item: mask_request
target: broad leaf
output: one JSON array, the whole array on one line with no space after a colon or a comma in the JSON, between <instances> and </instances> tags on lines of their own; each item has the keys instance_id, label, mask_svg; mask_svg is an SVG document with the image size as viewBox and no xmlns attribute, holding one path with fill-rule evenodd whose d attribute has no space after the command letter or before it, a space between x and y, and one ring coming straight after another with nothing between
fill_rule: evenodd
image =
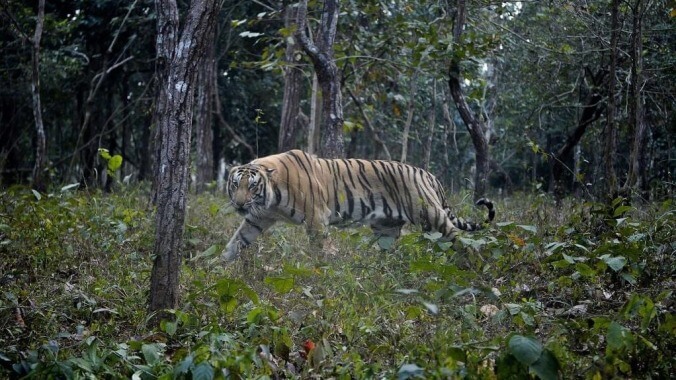
<instances>
[{"instance_id":1,"label":"broad leaf","mask_svg":"<svg viewBox=\"0 0 676 380\"><path fill-rule=\"evenodd\" d=\"M415 364L404 364L399 370L397 375L399 380L405 380L414 377L421 377L424 373L424 369L420 367Z\"/></svg>"},{"instance_id":2,"label":"broad leaf","mask_svg":"<svg viewBox=\"0 0 676 380\"><path fill-rule=\"evenodd\" d=\"M560 367L558 361L554 355L548 350L544 350L542 354L538 360L529 367L540 378L544 380L557 380Z\"/></svg>"},{"instance_id":3,"label":"broad leaf","mask_svg":"<svg viewBox=\"0 0 676 380\"><path fill-rule=\"evenodd\" d=\"M121 155L114 155L108 160L107 167L110 172L113 173L118 170L121 166L122 165L123 159Z\"/></svg>"},{"instance_id":4,"label":"broad leaf","mask_svg":"<svg viewBox=\"0 0 676 380\"><path fill-rule=\"evenodd\" d=\"M157 344L144 344L141 349L144 358L146 363L152 366L159 362L160 359L159 348Z\"/></svg>"},{"instance_id":5,"label":"broad leaf","mask_svg":"<svg viewBox=\"0 0 676 380\"><path fill-rule=\"evenodd\" d=\"M196 366L192 371L192 380L212 380L214 377L214 370L212 366L207 362L202 362Z\"/></svg>"},{"instance_id":6,"label":"broad leaf","mask_svg":"<svg viewBox=\"0 0 676 380\"><path fill-rule=\"evenodd\" d=\"M537 233L537 227L530 225L518 225L516 226L522 229L533 233Z\"/></svg>"},{"instance_id":7,"label":"broad leaf","mask_svg":"<svg viewBox=\"0 0 676 380\"><path fill-rule=\"evenodd\" d=\"M288 293L294 288L295 282L294 277L290 276L284 276L274 277L270 276L265 278L264 282L269 285L277 292L283 294Z\"/></svg>"},{"instance_id":8,"label":"broad leaf","mask_svg":"<svg viewBox=\"0 0 676 380\"><path fill-rule=\"evenodd\" d=\"M520 335L514 335L509 341L508 345L511 352L522 364L529 366L537 361L541 357L543 349L541 343L534 339Z\"/></svg>"},{"instance_id":9,"label":"broad leaf","mask_svg":"<svg viewBox=\"0 0 676 380\"><path fill-rule=\"evenodd\" d=\"M633 341L633 337L630 330L614 321L609 324L606 340L607 340L607 348L612 351L619 351L624 348L628 348L632 346Z\"/></svg>"},{"instance_id":10,"label":"broad leaf","mask_svg":"<svg viewBox=\"0 0 676 380\"><path fill-rule=\"evenodd\" d=\"M622 256L611 257L608 253L604 255L599 258L604 261L608 266L616 272L618 272L623 269L627 262L626 258Z\"/></svg>"}]
</instances>

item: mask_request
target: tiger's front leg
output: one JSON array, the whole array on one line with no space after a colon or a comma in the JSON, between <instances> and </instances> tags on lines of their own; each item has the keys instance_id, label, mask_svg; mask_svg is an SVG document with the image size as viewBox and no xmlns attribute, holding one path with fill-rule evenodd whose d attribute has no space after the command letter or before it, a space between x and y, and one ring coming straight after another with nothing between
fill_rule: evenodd
<instances>
[{"instance_id":1,"label":"tiger's front leg","mask_svg":"<svg viewBox=\"0 0 676 380\"><path fill-rule=\"evenodd\" d=\"M238 257L241 249L248 246L263 232L273 225L275 221L274 219L257 219L247 215L227 245L221 256L224 261L231 261Z\"/></svg>"}]
</instances>

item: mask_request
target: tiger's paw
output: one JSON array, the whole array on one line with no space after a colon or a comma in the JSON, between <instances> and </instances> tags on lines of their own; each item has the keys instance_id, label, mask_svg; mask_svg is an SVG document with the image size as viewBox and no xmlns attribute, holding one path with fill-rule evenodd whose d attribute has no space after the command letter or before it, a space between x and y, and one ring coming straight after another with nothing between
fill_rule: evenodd
<instances>
[{"instance_id":1,"label":"tiger's paw","mask_svg":"<svg viewBox=\"0 0 676 380\"><path fill-rule=\"evenodd\" d=\"M240 243L237 241L233 242L230 242L226 247L221 254L221 258L224 262L228 263L233 261L234 260L239 256L240 250Z\"/></svg>"}]
</instances>

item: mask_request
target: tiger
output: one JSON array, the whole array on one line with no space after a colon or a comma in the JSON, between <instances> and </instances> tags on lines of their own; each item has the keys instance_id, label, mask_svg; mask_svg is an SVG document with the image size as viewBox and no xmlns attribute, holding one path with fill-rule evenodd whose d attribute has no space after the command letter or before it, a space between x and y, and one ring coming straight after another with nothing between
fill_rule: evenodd
<instances>
[{"instance_id":1,"label":"tiger","mask_svg":"<svg viewBox=\"0 0 676 380\"><path fill-rule=\"evenodd\" d=\"M243 248L248 246L262 233L281 220L304 225L312 238L322 234L326 226L356 222L368 225L376 236L398 238L404 225L408 223L421 226L424 231L439 231L444 239L454 240L458 230L473 231L483 228L482 224L469 222L455 216L448 206L443 188L439 180L431 173L418 167L394 161L357 159L323 159L297 149L256 159L247 164L231 167L225 188L232 207L245 218L224 249L222 257L226 262L235 259ZM488 209L488 219L483 223L489 223L495 218L495 208L490 200L483 198L476 202Z\"/></svg>"}]
</instances>

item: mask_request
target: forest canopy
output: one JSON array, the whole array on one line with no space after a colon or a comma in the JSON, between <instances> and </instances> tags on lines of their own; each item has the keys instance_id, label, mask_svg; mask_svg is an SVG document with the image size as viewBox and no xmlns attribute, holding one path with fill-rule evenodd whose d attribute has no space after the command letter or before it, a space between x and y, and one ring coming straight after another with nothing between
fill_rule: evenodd
<instances>
[{"instance_id":1,"label":"forest canopy","mask_svg":"<svg viewBox=\"0 0 676 380\"><path fill-rule=\"evenodd\" d=\"M350 157L401 159L433 170L454 190L470 187L474 162L472 142L449 91L449 62L457 60L462 77L462 89L472 112L482 121L490 150L490 185L493 190L553 189L554 180L560 181L563 192L590 191L596 195L608 192L603 180L617 172L617 189L629 184L644 196L663 196L673 190L673 174L675 53L674 12L667 1L628 1L468 2L461 40L453 39L454 4L407 1L342 1L333 50L343 92L345 154ZM154 107L157 80L155 8L151 1L98 0L94 1L46 1L38 67L42 115L46 144L44 174L50 184L80 182L99 187L105 162L97 152L101 147L124 158L119 178L148 179L153 161ZM219 13L206 79L199 84L216 97L211 107L196 110L196 130L212 130L204 149L192 153L209 156L205 182L214 181L221 159L228 165L276 152L284 104L286 72L297 72L298 101L293 135L287 146L308 149L307 131L317 119L312 115L313 64L296 49L291 61L284 57L297 25L285 18L285 2L226 1ZM10 0L2 3L2 62L0 162L1 184L30 183L36 156L37 133L31 93L33 37L36 26L38 3ZM314 4L308 11L309 29L318 28L320 5ZM629 178L633 160L638 166L636 179ZM602 150L610 141L612 152Z\"/></svg>"},{"instance_id":2,"label":"forest canopy","mask_svg":"<svg viewBox=\"0 0 676 380\"><path fill-rule=\"evenodd\" d=\"M455 2L395 1L341 1L332 51L342 90L344 154L349 157L402 159L435 172L453 191L473 187L474 149L470 136L449 89L449 63L456 62L467 107L480 120L490 153L489 180L491 191L527 190L537 188L600 195L631 189L644 197L663 196L673 191L675 53L674 12L668 1L568 1L468 2L461 39L454 38ZM39 46L38 77L46 148L41 173L50 185L79 182L88 186L104 186L106 162L98 152L102 148L124 158L117 177L140 181L151 178L155 124L153 113L157 82L155 6L151 1L98 0L94 1L47 1L44 5L44 25ZM296 107L293 130L284 147L309 148L308 133L320 119L313 112L313 64L293 43L297 26L293 17L285 17L297 4L261 1L225 1L217 19L209 55L196 97L210 106L195 108L195 133L209 129L206 142L194 137L193 171L201 172L198 183L215 181L219 161L229 165L276 152L283 146L279 134L285 107ZM0 184L31 183L39 145L31 86L38 1L3 0L1 12ZM311 3L307 10L310 35L318 34L321 4ZM295 81L298 101L286 104L283 99L291 81Z\"/></svg>"}]
</instances>

